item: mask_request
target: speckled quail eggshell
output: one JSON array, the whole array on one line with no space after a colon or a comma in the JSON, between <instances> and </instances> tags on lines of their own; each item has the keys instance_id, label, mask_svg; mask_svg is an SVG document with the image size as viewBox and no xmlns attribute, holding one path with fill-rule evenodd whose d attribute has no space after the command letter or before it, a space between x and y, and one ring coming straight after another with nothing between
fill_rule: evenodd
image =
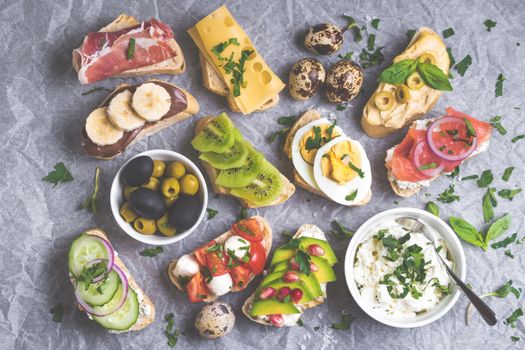
<instances>
[{"instance_id":1,"label":"speckled quail eggshell","mask_svg":"<svg viewBox=\"0 0 525 350\"><path fill-rule=\"evenodd\" d=\"M235 316L231 307L227 303L214 302L203 307L201 311L197 315L195 321L195 326L201 336L208 339L214 339L219 338L229 333L233 329L235 322Z\"/></svg>"},{"instance_id":2,"label":"speckled quail eggshell","mask_svg":"<svg viewBox=\"0 0 525 350\"><path fill-rule=\"evenodd\" d=\"M325 80L326 74L324 67L318 60L311 58L304 58L297 62L292 68L289 78L289 88L291 96L297 100L306 100L315 95Z\"/></svg>"},{"instance_id":3,"label":"speckled quail eggshell","mask_svg":"<svg viewBox=\"0 0 525 350\"><path fill-rule=\"evenodd\" d=\"M326 76L325 90L326 96L330 102L338 104L348 102L355 98L361 90L364 78L362 68L356 63L350 60L341 60L331 67Z\"/></svg>"},{"instance_id":4,"label":"speckled quail eggshell","mask_svg":"<svg viewBox=\"0 0 525 350\"><path fill-rule=\"evenodd\" d=\"M304 44L309 51L319 54L331 54L337 52L342 47L344 39L343 38L343 33L336 25L329 23L322 23L314 26L309 29L305 37Z\"/></svg>"}]
</instances>

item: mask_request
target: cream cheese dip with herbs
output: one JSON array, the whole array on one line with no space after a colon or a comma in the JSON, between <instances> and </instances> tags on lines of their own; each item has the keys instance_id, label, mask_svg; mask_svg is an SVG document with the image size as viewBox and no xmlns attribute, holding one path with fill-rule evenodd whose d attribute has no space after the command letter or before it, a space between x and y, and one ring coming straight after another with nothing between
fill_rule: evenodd
<instances>
[{"instance_id":1,"label":"cream cheese dip with herbs","mask_svg":"<svg viewBox=\"0 0 525 350\"><path fill-rule=\"evenodd\" d=\"M375 310L393 318L410 318L435 307L444 296L449 293L450 278L445 268L440 261L429 239L421 232L409 232L391 218L377 226L365 241L358 246L354 266L354 278L363 300ZM427 226L423 228L434 237L440 254L451 268L453 263L447 259L447 249L443 240L436 231Z\"/></svg>"}]
</instances>

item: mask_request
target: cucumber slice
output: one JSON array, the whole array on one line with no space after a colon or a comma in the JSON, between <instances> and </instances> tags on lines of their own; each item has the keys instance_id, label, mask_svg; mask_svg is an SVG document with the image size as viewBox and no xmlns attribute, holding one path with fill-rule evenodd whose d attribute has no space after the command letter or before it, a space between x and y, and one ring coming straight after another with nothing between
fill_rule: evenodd
<instances>
[{"instance_id":1,"label":"cucumber slice","mask_svg":"<svg viewBox=\"0 0 525 350\"><path fill-rule=\"evenodd\" d=\"M93 315L93 319L103 327L112 330L123 331L128 329L135 324L139 316L139 304L136 293L133 289L129 288L127 297L123 305L116 311L108 315L99 317ZM95 311L102 311L109 308L113 308L118 301L119 301L122 294L122 284L120 283L117 291L111 300L111 301L102 306L94 307Z\"/></svg>"},{"instance_id":2,"label":"cucumber slice","mask_svg":"<svg viewBox=\"0 0 525 350\"><path fill-rule=\"evenodd\" d=\"M83 234L74 240L70 248L68 256L68 264L69 270L76 278L83 270L85 265L89 262L95 259L103 259L110 260L105 246L100 241L87 234Z\"/></svg>"},{"instance_id":3,"label":"cucumber slice","mask_svg":"<svg viewBox=\"0 0 525 350\"><path fill-rule=\"evenodd\" d=\"M83 281L78 282L76 287L78 290L80 297L86 302L92 306L100 306L110 302L115 295L121 282L119 276L115 271L111 271L105 280L90 285L86 291L85 286Z\"/></svg>"}]
</instances>

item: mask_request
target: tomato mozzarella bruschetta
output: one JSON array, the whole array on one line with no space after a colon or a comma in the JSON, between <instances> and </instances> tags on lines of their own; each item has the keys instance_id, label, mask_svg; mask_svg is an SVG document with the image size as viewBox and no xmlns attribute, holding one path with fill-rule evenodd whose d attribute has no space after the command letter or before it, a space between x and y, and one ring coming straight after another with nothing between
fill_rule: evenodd
<instances>
[{"instance_id":1,"label":"tomato mozzarella bruschetta","mask_svg":"<svg viewBox=\"0 0 525 350\"><path fill-rule=\"evenodd\" d=\"M179 290L186 291L191 302L210 302L231 291L235 292L244 290L251 280L256 276L262 273L272 244L272 230L265 218L254 216L234 223L228 231L192 252L172 261L169 266L168 271L170 279Z\"/></svg>"},{"instance_id":2,"label":"tomato mozzarella bruschetta","mask_svg":"<svg viewBox=\"0 0 525 350\"><path fill-rule=\"evenodd\" d=\"M490 124L476 119L450 107L446 109L447 114L438 118L425 120L420 120L413 122L402 142L387 151L386 162L386 167L388 171L388 179L395 193L403 197L408 197L418 192L424 187L429 186L431 182L444 173L450 173L467 159L472 157L484 151L488 148L492 128Z\"/></svg>"}]
</instances>

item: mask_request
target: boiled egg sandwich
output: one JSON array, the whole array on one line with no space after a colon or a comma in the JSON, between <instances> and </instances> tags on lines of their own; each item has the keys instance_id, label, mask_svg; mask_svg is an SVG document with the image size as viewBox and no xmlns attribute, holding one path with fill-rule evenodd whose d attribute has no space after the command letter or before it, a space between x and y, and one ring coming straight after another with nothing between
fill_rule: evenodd
<instances>
[{"instance_id":1,"label":"boiled egg sandwich","mask_svg":"<svg viewBox=\"0 0 525 350\"><path fill-rule=\"evenodd\" d=\"M292 160L294 167L294 177L297 184L311 192L324 196L340 204L350 206L357 206L366 204L371 198L371 184L372 178L370 164L364 149L360 143L344 134L343 130L335 122L321 117L317 111L309 110L300 117L289 130L284 147L284 151Z\"/></svg>"}]
</instances>

